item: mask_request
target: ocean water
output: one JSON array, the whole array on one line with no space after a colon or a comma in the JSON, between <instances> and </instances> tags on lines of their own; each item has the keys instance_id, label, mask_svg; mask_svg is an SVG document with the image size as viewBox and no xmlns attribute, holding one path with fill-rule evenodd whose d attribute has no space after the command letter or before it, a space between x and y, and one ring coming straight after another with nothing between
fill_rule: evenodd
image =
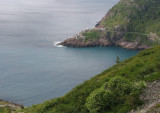
<instances>
[{"instance_id":1,"label":"ocean water","mask_svg":"<svg viewBox=\"0 0 160 113\"><path fill-rule=\"evenodd\" d=\"M26 106L30 106L33 104L37 104L49 99L61 96L63 95L79 84L108 68L115 64L116 57L119 56L121 60L128 58L138 53L138 51L132 50L128 50L117 47L106 47L84 48L75 48L59 47L55 46L55 42L62 41L87 28L93 28L95 24L99 21L112 6L118 2L118 0L15 0L17 1L9 0L1 0L0 5L0 74L0 99L2 99L22 104Z\"/></svg>"}]
</instances>

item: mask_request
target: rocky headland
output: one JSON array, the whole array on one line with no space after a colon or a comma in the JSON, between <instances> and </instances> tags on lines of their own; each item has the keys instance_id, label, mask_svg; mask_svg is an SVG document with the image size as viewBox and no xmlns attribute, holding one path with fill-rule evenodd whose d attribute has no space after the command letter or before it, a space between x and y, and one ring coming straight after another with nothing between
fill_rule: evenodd
<instances>
[{"instance_id":1,"label":"rocky headland","mask_svg":"<svg viewBox=\"0 0 160 113\"><path fill-rule=\"evenodd\" d=\"M104 47L111 46L117 46L128 49L146 49L152 47L149 45L143 44L138 41L138 36L136 41L135 39L133 42L129 41L126 41L125 38L125 32L120 31L116 30L118 31L111 31L113 32L105 30L105 28L95 27L97 28L85 30L76 35L71 38L69 38L62 42L57 45L61 45L69 47L77 47L75 48L84 47L93 47L100 46ZM99 34L99 36L94 38L95 37L89 37L89 38L85 35L89 34L92 34L92 32L98 32Z\"/></svg>"}]
</instances>

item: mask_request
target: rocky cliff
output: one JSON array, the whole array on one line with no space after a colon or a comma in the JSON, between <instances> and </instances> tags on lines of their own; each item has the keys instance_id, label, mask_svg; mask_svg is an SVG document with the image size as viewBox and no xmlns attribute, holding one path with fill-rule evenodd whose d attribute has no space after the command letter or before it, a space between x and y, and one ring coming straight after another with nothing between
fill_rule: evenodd
<instances>
[{"instance_id":1,"label":"rocky cliff","mask_svg":"<svg viewBox=\"0 0 160 113\"><path fill-rule=\"evenodd\" d=\"M151 47L150 45L146 45L135 40L134 42L130 42L125 40L124 37L125 33L123 32L117 31L113 33L108 31L97 28L95 29L94 30L98 31L99 32L101 36L100 36L97 38L92 39L94 38L87 39L83 34L86 34L93 30L93 29L84 31L79 34L74 36L74 37L67 39L64 41L58 44L61 45L69 47L93 47L100 46L104 47L111 46L118 46L123 48L132 49L146 49ZM101 35L103 34L103 36ZM104 35L105 33L105 37Z\"/></svg>"}]
</instances>

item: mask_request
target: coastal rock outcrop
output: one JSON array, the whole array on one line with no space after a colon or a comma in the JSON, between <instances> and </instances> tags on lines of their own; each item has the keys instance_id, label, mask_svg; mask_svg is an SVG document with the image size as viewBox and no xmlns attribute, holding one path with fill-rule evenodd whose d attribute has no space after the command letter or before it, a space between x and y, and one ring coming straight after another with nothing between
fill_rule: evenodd
<instances>
[{"instance_id":1,"label":"coastal rock outcrop","mask_svg":"<svg viewBox=\"0 0 160 113\"><path fill-rule=\"evenodd\" d=\"M62 42L57 45L61 45L69 47L74 47L78 48L83 47L95 47L100 46L104 47L111 46L117 46L128 49L145 49L150 48L150 46L142 44L135 40L131 42L132 41L126 41L125 38L125 32L117 31L108 31L103 28L94 28L96 29L92 29L83 31L76 35L71 38L69 38ZM89 37L92 32L97 32L99 34L98 37L94 36L90 38L91 37Z\"/></svg>"}]
</instances>

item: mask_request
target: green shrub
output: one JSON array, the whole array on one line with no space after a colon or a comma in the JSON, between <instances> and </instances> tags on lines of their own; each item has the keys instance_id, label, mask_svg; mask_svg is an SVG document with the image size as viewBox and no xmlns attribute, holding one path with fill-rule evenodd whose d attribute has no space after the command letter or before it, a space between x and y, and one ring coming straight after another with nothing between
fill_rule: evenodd
<instances>
[{"instance_id":1,"label":"green shrub","mask_svg":"<svg viewBox=\"0 0 160 113\"><path fill-rule=\"evenodd\" d=\"M126 112L130 110L135 106L133 105L137 105L141 104L142 101L139 99L139 95L141 94L143 90L146 86L146 84L144 81L134 82L129 81L128 79L120 76L116 76L112 78L106 83L103 84L101 88L97 89L90 94L86 101L86 106L91 113L97 113L105 111L109 112L110 111L114 111L114 110L119 112L120 113Z\"/></svg>"},{"instance_id":2,"label":"green shrub","mask_svg":"<svg viewBox=\"0 0 160 113\"><path fill-rule=\"evenodd\" d=\"M152 73L156 71L156 69L155 71L156 67L155 64L151 64L149 65L145 65L142 69L141 71L140 69L140 74L143 75L147 75Z\"/></svg>"},{"instance_id":3,"label":"green shrub","mask_svg":"<svg viewBox=\"0 0 160 113\"><path fill-rule=\"evenodd\" d=\"M145 76L145 79L143 79L149 82L152 82L156 80L160 80L160 72L157 72L153 73L151 75Z\"/></svg>"},{"instance_id":4,"label":"green shrub","mask_svg":"<svg viewBox=\"0 0 160 113\"><path fill-rule=\"evenodd\" d=\"M108 88L114 92L116 96L117 95L122 95L129 94L131 90L131 82L127 79L123 77L119 76L115 76L117 77L113 77L108 83Z\"/></svg>"},{"instance_id":5,"label":"green shrub","mask_svg":"<svg viewBox=\"0 0 160 113\"><path fill-rule=\"evenodd\" d=\"M0 113L11 113L11 109L8 107L0 107Z\"/></svg>"},{"instance_id":6,"label":"green shrub","mask_svg":"<svg viewBox=\"0 0 160 113\"><path fill-rule=\"evenodd\" d=\"M138 96L142 93L143 89L147 86L145 82L144 81L140 81L138 82L132 83L131 91L130 95L137 96Z\"/></svg>"},{"instance_id":7,"label":"green shrub","mask_svg":"<svg viewBox=\"0 0 160 113\"><path fill-rule=\"evenodd\" d=\"M90 110L91 113L103 112L101 111L106 110L108 109L108 111L115 102L115 98L112 92L111 91L100 88L101 89L98 89L92 92L88 98L87 97L86 104L85 103L86 107Z\"/></svg>"},{"instance_id":8,"label":"green shrub","mask_svg":"<svg viewBox=\"0 0 160 113\"><path fill-rule=\"evenodd\" d=\"M146 56L154 53L154 51L144 51L140 53L140 56Z\"/></svg>"},{"instance_id":9,"label":"green shrub","mask_svg":"<svg viewBox=\"0 0 160 113\"><path fill-rule=\"evenodd\" d=\"M92 30L90 31L89 31L83 34L86 38L85 39L86 41L93 40L97 40L100 36L100 32L97 30Z\"/></svg>"}]
</instances>

